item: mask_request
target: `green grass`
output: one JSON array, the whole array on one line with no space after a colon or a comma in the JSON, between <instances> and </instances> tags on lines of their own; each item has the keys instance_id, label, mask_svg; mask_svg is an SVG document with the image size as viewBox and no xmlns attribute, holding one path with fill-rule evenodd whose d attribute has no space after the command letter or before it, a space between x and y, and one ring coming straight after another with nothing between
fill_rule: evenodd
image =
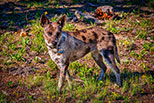
<instances>
[{"instance_id":1,"label":"green grass","mask_svg":"<svg viewBox=\"0 0 154 103\"><path fill-rule=\"evenodd\" d=\"M127 74L129 78L126 78L123 82L123 87L121 88L117 87L113 87L116 89L114 90L119 89L119 92L112 91L107 87L111 87L114 86L113 80L113 73L110 72L106 74L104 79L102 80L104 81L96 81L99 73L98 72L99 68L94 67L90 68L86 65L83 65L78 62L71 63L69 67L70 67L70 71L73 73L75 70L77 76L85 82L83 83L78 83L74 81L73 82L73 88L71 89L69 88L67 82L64 87L61 95L57 90L57 79L52 78L51 72L57 70L57 67L51 59L49 59L47 63L47 66L51 68L51 70L48 70L45 68L42 70L46 72L40 75L39 71L36 75L30 75L28 81L24 83L30 88L33 86L41 86L41 90L42 88L44 92L45 99L49 101L57 101L57 98L59 101L66 102L67 95L70 95L72 99L78 100L78 102L85 102L89 100L93 102L100 102L103 100L108 101L121 100L129 102L131 101L130 97L128 97L124 94L130 94L130 96L135 96L144 92L144 89L142 89L143 84L153 85L152 84L154 79L152 76L146 75L146 77L142 79L142 76L138 77L139 76L132 77L131 74ZM24 56L26 46L31 45L31 51L35 51L36 53L40 53L44 51L47 51L46 48L42 34L42 30L39 24L38 20L34 21L36 22L32 21L32 31L29 31L33 34L35 34L35 36L32 42L30 38L26 37L26 38L23 37L18 39L21 42L17 42L17 45L13 44L13 40L9 41L9 43L7 42L2 42L9 45L8 48L4 49L2 54L6 56L10 57L14 60L19 61L21 61ZM139 58L143 57L145 55L145 50L148 51L152 51L152 47L153 47L151 43L145 43L143 46L143 51L144 53L140 52L140 54L136 54L136 53L132 51L131 54ZM74 31L74 27L72 24L68 24L66 23L64 30L70 31ZM26 92L25 91L25 95L28 99L28 101L33 101L32 97L33 96ZM5 36L1 36L1 41L5 40L7 34L3 35ZM23 46L18 50L17 52L15 48L19 45ZM37 55L34 59L34 61L38 62L39 61ZM10 55L7 51L11 49L13 53ZM12 81L8 82L8 86L12 86ZM38 101L39 102L43 101L41 97L40 98L39 96ZM86 58L87 60L92 59L90 57ZM123 45L131 45L127 43ZM9 36L10 39L13 36ZM144 65L143 63L143 67L146 68ZM152 85L150 88L153 89ZM0 100L3 101L3 99Z\"/></svg>"},{"instance_id":2,"label":"green grass","mask_svg":"<svg viewBox=\"0 0 154 103\"><path fill-rule=\"evenodd\" d=\"M65 23L65 27L64 25L63 30L68 31L74 31L75 30L75 26L72 24Z\"/></svg>"},{"instance_id":3,"label":"green grass","mask_svg":"<svg viewBox=\"0 0 154 103\"><path fill-rule=\"evenodd\" d=\"M2 93L0 93L0 103L4 103L6 100L6 96Z\"/></svg>"}]
</instances>

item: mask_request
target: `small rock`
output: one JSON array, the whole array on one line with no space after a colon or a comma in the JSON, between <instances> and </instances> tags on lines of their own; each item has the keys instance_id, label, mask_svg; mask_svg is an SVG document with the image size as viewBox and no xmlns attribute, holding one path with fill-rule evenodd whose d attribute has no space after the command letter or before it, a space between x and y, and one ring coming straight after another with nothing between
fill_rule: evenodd
<instances>
[{"instance_id":1,"label":"small rock","mask_svg":"<svg viewBox=\"0 0 154 103\"><path fill-rule=\"evenodd\" d=\"M7 91L1 90L4 95L9 96L9 93L5 92Z\"/></svg>"},{"instance_id":2,"label":"small rock","mask_svg":"<svg viewBox=\"0 0 154 103\"><path fill-rule=\"evenodd\" d=\"M21 8L19 7L15 7L15 10L21 10Z\"/></svg>"},{"instance_id":3,"label":"small rock","mask_svg":"<svg viewBox=\"0 0 154 103\"><path fill-rule=\"evenodd\" d=\"M103 21L98 19L91 15L86 13L82 13L81 11L76 11L75 14L76 18L80 21L84 21L88 23L89 23L93 22L91 23L101 24L105 22Z\"/></svg>"},{"instance_id":4,"label":"small rock","mask_svg":"<svg viewBox=\"0 0 154 103\"><path fill-rule=\"evenodd\" d=\"M113 13L114 13L113 7L108 5L106 5L102 6L97 7L96 11L98 9L99 9L103 12L108 13L109 11Z\"/></svg>"},{"instance_id":5,"label":"small rock","mask_svg":"<svg viewBox=\"0 0 154 103\"><path fill-rule=\"evenodd\" d=\"M137 30L135 29L133 29L132 32L134 34L136 34Z\"/></svg>"},{"instance_id":6,"label":"small rock","mask_svg":"<svg viewBox=\"0 0 154 103\"><path fill-rule=\"evenodd\" d=\"M147 37L147 40L151 40L151 38L149 37Z\"/></svg>"}]
</instances>

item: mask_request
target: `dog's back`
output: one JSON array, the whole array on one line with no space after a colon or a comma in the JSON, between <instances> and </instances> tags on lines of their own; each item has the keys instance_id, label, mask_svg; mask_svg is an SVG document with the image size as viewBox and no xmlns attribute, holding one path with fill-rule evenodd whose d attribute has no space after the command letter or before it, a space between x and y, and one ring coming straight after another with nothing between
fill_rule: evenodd
<instances>
[{"instance_id":1,"label":"dog's back","mask_svg":"<svg viewBox=\"0 0 154 103\"><path fill-rule=\"evenodd\" d=\"M117 53L116 40L112 32L107 31L100 27L94 27L86 29L78 30L75 32L64 32L63 30L59 43L58 48L65 49L67 51L72 51L70 52L69 52L69 56L74 59L78 59L80 58L89 52L96 51L105 50L109 50L115 52L115 56L116 56L118 62L120 62L119 58ZM67 43L63 43L67 41Z\"/></svg>"}]
</instances>

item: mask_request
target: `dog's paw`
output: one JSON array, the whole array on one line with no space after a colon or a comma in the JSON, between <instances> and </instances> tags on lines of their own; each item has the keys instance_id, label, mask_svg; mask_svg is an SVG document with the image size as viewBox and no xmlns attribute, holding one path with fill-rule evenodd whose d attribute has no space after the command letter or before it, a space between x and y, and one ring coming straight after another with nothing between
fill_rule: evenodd
<instances>
[{"instance_id":1,"label":"dog's paw","mask_svg":"<svg viewBox=\"0 0 154 103\"><path fill-rule=\"evenodd\" d=\"M120 83L116 83L114 84L118 87L122 87L122 84Z\"/></svg>"},{"instance_id":2,"label":"dog's paw","mask_svg":"<svg viewBox=\"0 0 154 103\"><path fill-rule=\"evenodd\" d=\"M57 87L57 92L60 94L62 94L62 88Z\"/></svg>"}]
</instances>

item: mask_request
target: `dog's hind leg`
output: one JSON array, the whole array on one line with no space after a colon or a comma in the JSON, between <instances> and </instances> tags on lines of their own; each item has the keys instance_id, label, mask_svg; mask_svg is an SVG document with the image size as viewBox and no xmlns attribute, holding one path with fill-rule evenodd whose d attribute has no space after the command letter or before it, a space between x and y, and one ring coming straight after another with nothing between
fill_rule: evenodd
<instances>
[{"instance_id":1,"label":"dog's hind leg","mask_svg":"<svg viewBox=\"0 0 154 103\"><path fill-rule=\"evenodd\" d=\"M104 58L108 65L110 66L114 73L116 77L117 84L121 86L120 74L120 70L119 69L116 65L115 61L114 52L113 48L111 48L111 50L106 49L108 50L101 50L100 53Z\"/></svg>"},{"instance_id":2,"label":"dog's hind leg","mask_svg":"<svg viewBox=\"0 0 154 103\"><path fill-rule=\"evenodd\" d=\"M103 60L102 55L101 55L96 51L97 52L92 52L92 56L95 61L100 68L101 69L101 73L98 79L96 80L102 80L103 77L105 73L107 68L103 62Z\"/></svg>"}]
</instances>

